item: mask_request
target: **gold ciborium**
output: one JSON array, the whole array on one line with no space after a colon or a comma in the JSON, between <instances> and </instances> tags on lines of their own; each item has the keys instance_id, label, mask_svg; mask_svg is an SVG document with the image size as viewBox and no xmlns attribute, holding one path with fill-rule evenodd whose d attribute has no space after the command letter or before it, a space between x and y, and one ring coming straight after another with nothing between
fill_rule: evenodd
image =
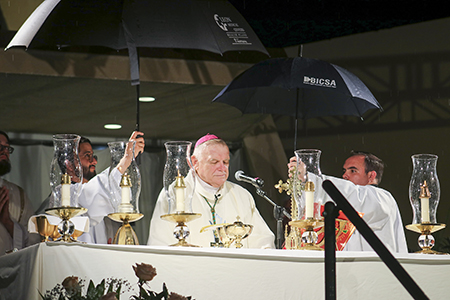
<instances>
[{"instance_id":1,"label":"gold ciborium","mask_svg":"<svg viewBox=\"0 0 450 300\"><path fill-rule=\"evenodd\" d=\"M76 216L86 213L88 209L81 207L73 207L66 206L62 207L56 207L45 210L47 214L58 217L63 220L58 226L58 232L61 236L54 241L73 242L79 242L73 236L75 232L75 226L70 219Z\"/></svg>"},{"instance_id":2,"label":"gold ciborium","mask_svg":"<svg viewBox=\"0 0 450 300\"><path fill-rule=\"evenodd\" d=\"M114 237L113 243L121 245L139 245L138 237L132 227L129 223L137 221L141 219L144 215L141 213L123 213L117 212L119 213L114 213L108 214L108 217L114 221L118 222L122 222L122 226L118 229Z\"/></svg>"},{"instance_id":3,"label":"gold ciborium","mask_svg":"<svg viewBox=\"0 0 450 300\"><path fill-rule=\"evenodd\" d=\"M238 248L242 248L243 245L242 245L241 241L246 238L250 235L253 229L253 225L245 224L241 222L239 216L238 216L236 221L232 224L231 224L224 226L224 231L229 238L235 242L235 247Z\"/></svg>"},{"instance_id":4,"label":"gold ciborium","mask_svg":"<svg viewBox=\"0 0 450 300\"><path fill-rule=\"evenodd\" d=\"M174 236L178 239L178 243L170 245L171 246L195 247L199 247L199 246L187 243L186 240L190 233L189 229L186 224L186 223L201 217L200 213L177 212L175 213L161 215L161 219L172 222L177 223L174 230Z\"/></svg>"}]
</instances>

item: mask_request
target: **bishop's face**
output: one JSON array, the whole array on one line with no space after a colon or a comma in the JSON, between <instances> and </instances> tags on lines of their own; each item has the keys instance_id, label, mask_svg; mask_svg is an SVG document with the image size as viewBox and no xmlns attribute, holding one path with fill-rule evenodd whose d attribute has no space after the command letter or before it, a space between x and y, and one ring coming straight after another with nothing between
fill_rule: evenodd
<instances>
[{"instance_id":1,"label":"bishop's face","mask_svg":"<svg viewBox=\"0 0 450 300\"><path fill-rule=\"evenodd\" d=\"M221 187L225 183L228 178L229 174L229 160L230 162L229 150L227 146L220 144L210 144L203 150L200 156L193 159L194 168L201 179L210 185L217 188Z\"/></svg>"}]
</instances>

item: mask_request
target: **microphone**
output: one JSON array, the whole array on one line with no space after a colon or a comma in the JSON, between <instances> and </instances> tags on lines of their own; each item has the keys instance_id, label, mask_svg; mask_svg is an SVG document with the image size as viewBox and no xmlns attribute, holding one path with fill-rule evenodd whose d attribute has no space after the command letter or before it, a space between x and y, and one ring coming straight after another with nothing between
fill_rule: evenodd
<instances>
[{"instance_id":1,"label":"microphone","mask_svg":"<svg viewBox=\"0 0 450 300\"><path fill-rule=\"evenodd\" d=\"M264 185L264 181L258 177L254 178L244 175L244 171L240 170L235 173L235 178L236 180L244 182L249 183L258 188L262 188Z\"/></svg>"}]
</instances>

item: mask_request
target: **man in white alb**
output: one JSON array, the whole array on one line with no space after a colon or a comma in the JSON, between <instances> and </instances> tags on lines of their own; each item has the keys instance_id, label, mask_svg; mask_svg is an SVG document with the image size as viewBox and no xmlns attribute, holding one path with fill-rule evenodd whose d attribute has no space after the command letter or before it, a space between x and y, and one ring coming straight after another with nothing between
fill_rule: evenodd
<instances>
[{"instance_id":1,"label":"man in white alb","mask_svg":"<svg viewBox=\"0 0 450 300\"><path fill-rule=\"evenodd\" d=\"M390 251L404 253L408 252L402 221L397 203L391 194L387 191L378 187L382 177L384 169L384 164L382 160L370 153L359 151L352 151L351 156L344 162L342 179L331 176L323 175L323 179L332 181L339 190L346 198L354 208L358 212L364 213L363 219L380 239ZM356 229L343 250L346 251L374 251L371 247L360 234ZM324 203L331 200L324 190L320 188L321 197ZM287 167L291 169L296 166L296 158L292 157Z\"/></svg>"},{"instance_id":2,"label":"man in white alb","mask_svg":"<svg viewBox=\"0 0 450 300\"><path fill-rule=\"evenodd\" d=\"M215 241L213 230L199 232L204 227L212 224L233 223L239 217L242 223L253 225L253 230L249 237L242 241L243 247L250 248L274 248L274 236L256 208L254 200L251 194L240 186L228 181L230 156L228 147L223 140L212 134L207 134L197 141L191 160L196 173L197 182L192 202L193 212L200 213L201 217L188 223L190 231L188 242L192 244L204 247L210 247L211 242ZM173 234L175 224L161 219L160 216L168 213L168 202L166 194L163 188L158 198L150 225L148 245L171 245L177 242ZM186 176L186 181L193 180L191 176Z\"/></svg>"}]
</instances>

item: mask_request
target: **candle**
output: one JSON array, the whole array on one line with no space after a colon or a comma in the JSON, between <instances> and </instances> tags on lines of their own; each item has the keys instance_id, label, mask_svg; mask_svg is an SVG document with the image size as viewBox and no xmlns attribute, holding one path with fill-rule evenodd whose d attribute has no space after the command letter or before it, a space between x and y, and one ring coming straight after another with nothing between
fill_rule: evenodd
<instances>
[{"instance_id":1,"label":"candle","mask_svg":"<svg viewBox=\"0 0 450 300\"><path fill-rule=\"evenodd\" d=\"M129 175L126 173L124 173L121 178L120 186L121 188L121 203L124 204L128 204L130 203L131 193L131 189L132 183L131 185L130 175Z\"/></svg>"},{"instance_id":2,"label":"candle","mask_svg":"<svg viewBox=\"0 0 450 300\"><path fill-rule=\"evenodd\" d=\"M175 189L176 207L176 211L179 212L184 212L185 210L185 203L184 194L186 187L184 181L184 177L178 172L178 174L176 178L174 189Z\"/></svg>"},{"instance_id":3,"label":"candle","mask_svg":"<svg viewBox=\"0 0 450 300\"><path fill-rule=\"evenodd\" d=\"M70 194L71 180L70 176L66 173L62 175L61 180L61 206L71 207L70 206Z\"/></svg>"},{"instance_id":4,"label":"candle","mask_svg":"<svg viewBox=\"0 0 450 300\"><path fill-rule=\"evenodd\" d=\"M421 222L424 223L428 223L430 222L429 205L429 199L431 195L430 194L426 181L424 181L424 183L421 187L421 192L419 197L421 202Z\"/></svg>"},{"instance_id":5,"label":"candle","mask_svg":"<svg viewBox=\"0 0 450 300\"><path fill-rule=\"evenodd\" d=\"M309 180L306 184L305 189L305 219L312 219L314 214L314 183L310 181Z\"/></svg>"}]
</instances>

